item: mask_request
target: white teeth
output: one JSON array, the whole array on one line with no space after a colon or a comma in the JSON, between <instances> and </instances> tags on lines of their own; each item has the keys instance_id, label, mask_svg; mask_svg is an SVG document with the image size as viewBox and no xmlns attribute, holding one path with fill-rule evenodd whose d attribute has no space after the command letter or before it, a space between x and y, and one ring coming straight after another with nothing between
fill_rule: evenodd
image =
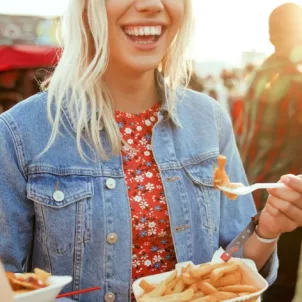
<instances>
[{"instance_id":1,"label":"white teeth","mask_svg":"<svg viewBox=\"0 0 302 302\"><path fill-rule=\"evenodd\" d=\"M162 26L139 26L141 27L137 27L127 28L125 30L126 34L136 36L145 36L156 35L160 36L162 32Z\"/></svg>"},{"instance_id":2,"label":"white teeth","mask_svg":"<svg viewBox=\"0 0 302 302\"><path fill-rule=\"evenodd\" d=\"M151 35L151 28L149 27L145 27L144 29L145 35Z\"/></svg>"}]
</instances>

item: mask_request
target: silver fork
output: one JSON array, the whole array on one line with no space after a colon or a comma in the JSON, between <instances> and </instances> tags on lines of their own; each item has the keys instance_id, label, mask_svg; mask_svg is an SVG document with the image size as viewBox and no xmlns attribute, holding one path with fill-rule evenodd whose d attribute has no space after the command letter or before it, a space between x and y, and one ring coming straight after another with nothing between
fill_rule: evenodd
<instances>
[{"instance_id":1,"label":"silver fork","mask_svg":"<svg viewBox=\"0 0 302 302\"><path fill-rule=\"evenodd\" d=\"M236 188L232 188L221 186L217 186L220 190L236 195L245 195L250 193L254 191L259 189L278 188L283 188L286 186L282 183L257 183L249 186L245 186Z\"/></svg>"}]
</instances>

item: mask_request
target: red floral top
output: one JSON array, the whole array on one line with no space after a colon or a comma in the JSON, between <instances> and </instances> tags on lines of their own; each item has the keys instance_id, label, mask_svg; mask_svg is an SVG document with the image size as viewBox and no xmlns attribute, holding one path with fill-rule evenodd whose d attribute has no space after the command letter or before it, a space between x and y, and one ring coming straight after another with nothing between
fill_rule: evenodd
<instances>
[{"instance_id":1,"label":"red floral top","mask_svg":"<svg viewBox=\"0 0 302 302\"><path fill-rule=\"evenodd\" d=\"M153 128L157 121L157 117L159 106L155 105L154 107L140 114L130 114L117 111L116 118L123 138L128 145L123 146L122 153L125 177L128 190L128 196L131 209L132 219L133 245L132 274L133 280L146 276L173 270L176 263L176 259L171 232L167 205L160 173L154 158L151 145L152 133Z\"/></svg>"}]
</instances>

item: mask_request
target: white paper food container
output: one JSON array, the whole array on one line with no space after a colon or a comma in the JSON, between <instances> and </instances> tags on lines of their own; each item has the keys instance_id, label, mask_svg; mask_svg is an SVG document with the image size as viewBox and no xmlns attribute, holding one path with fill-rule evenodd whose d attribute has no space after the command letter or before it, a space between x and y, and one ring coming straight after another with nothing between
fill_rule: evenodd
<instances>
[{"instance_id":1,"label":"white paper food container","mask_svg":"<svg viewBox=\"0 0 302 302\"><path fill-rule=\"evenodd\" d=\"M260 301L260 296L265 292L268 287L268 283L255 269L255 264L250 260L246 260L242 259L234 258L228 262L233 262L239 264L243 272L243 283L254 286L260 289L258 292L245 296L228 300L224 300L230 302L239 302L246 301L253 302ZM136 280L133 285L133 291L136 299L139 301L139 298L145 293L139 286L140 281L143 279L152 284L159 284L167 278L172 272L168 272L143 278ZM176 269L179 275L182 267L186 267L188 264L192 264L194 266L192 262L181 263L176 265ZM215 263L216 261L211 262Z\"/></svg>"},{"instance_id":2,"label":"white paper food container","mask_svg":"<svg viewBox=\"0 0 302 302\"><path fill-rule=\"evenodd\" d=\"M68 276L52 276L48 279L49 285L47 287L35 290L22 294L17 295L15 296L13 301L18 302L53 302L56 300L56 296L60 293L64 286L68 284L72 281L72 277ZM2 302L1 297L0 300Z\"/></svg>"}]
</instances>

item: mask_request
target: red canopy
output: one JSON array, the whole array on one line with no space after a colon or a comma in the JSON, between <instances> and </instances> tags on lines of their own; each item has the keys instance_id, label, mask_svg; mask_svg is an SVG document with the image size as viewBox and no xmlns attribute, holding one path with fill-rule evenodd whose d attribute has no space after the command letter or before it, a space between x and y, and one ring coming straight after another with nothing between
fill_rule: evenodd
<instances>
[{"instance_id":1,"label":"red canopy","mask_svg":"<svg viewBox=\"0 0 302 302\"><path fill-rule=\"evenodd\" d=\"M8 46L4 45L0 46L0 72L3 71L15 69L23 69L30 68L47 67L52 66L57 64L59 57L59 49L54 47L46 46L19 45Z\"/></svg>"}]
</instances>

